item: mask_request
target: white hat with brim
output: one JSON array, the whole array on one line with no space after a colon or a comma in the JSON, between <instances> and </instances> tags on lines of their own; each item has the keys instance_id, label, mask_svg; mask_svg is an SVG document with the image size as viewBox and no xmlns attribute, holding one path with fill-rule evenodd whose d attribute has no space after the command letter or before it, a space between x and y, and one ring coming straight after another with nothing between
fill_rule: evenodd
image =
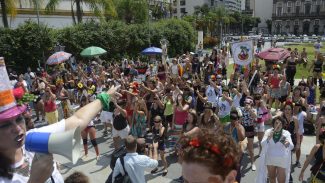
<instances>
[{"instance_id":1,"label":"white hat with brim","mask_svg":"<svg viewBox=\"0 0 325 183\"><path fill-rule=\"evenodd\" d=\"M25 112L27 107L24 105L19 105L15 106L11 108L0 113L0 122L8 121L9 120L14 119L19 115Z\"/></svg>"}]
</instances>

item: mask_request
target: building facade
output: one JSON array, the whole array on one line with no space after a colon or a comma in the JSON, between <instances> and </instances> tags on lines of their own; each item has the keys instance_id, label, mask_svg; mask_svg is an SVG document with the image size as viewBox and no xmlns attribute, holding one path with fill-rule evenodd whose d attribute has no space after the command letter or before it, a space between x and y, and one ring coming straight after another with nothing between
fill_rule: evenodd
<instances>
[{"instance_id":1,"label":"building facade","mask_svg":"<svg viewBox=\"0 0 325 183\"><path fill-rule=\"evenodd\" d=\"M223 0L221 1L219 0L220 4L222 4L225 8L227 10L231 12L241 12L241 0Z\"/></svg>"},{"instance_id":2,"label":"building facade","mask_svg":"<svg viewBox=\"0 0 325 183\"><path fill-rule=\"evenodd\" d=\"M325 31L325 0L273 0L272 23L272 33L275 34L288 34L288 33L296 35L304 35L302 34L311 35L324 35Z\"/></svg>"},{"instance_id":3,"label":"building facade","mask_svg":"<svg viewBox=\"0 0 325 183\"><path fill-rule=\"evenodd\" d=\"M38 21L51 27L56 28L60 28L69 26L73 25L73 20L72 16L71 7L76 11L76 4L70 4L74 1L68 0L61 0L54 12L49 13L45 12L45 7L49 0L43 0L41 5L38 8L39 12L39 16L37 16L37 11L35 7L29 1L25 0L16 0L17 10L17 14L15 17L11 17L8 13L8 22L10 28L16 28L27 20L32 20L36 22ZM162 7L161 9L166 13L164 17L169 18L171 13L168 8L172 0L147 0L149 6L154 6L158 5ZM94 16L93 12L90 9L86 4L82 4L83 16L83 21L94 20L98 21L98 17ZM3 27L3 23L4 22L0 21L0 27ZM0 15L0 19L2 19L1 14Z\"/></svg>"},{"instance_id":4,"label":"building facade","mask_svg":"<svg viewBox=\"0 0 325 183\"><path fill-rule=\"evenodd\" d=\"M23 0L17 0L17 14L15 17L11 17L8 13L8 22L10 28L16 28L27 20L32 20L36 22L38 21L49 26L49 27L58 28L69 26L73 24L72 14L71 11L71 6L76 10L75 4L71 4L71 0L64 0L59 3L54 12L48 13L45 12L45 7L49 0L44 0L42 4L38 8L39 16L37 16L37 10L29 1ZM88 6L83 6L83 15L84 13L83 20L85 21L91 19L97 19L91 12ZM0 27L3 27L3 23L4 22L0 21ZM2 18L0 14L1 20Z\"/></svg>"},{"instance_id":5,"label":"building facade","mask_svg":"<svg viewBox=\"0 0 325 183\"><path fill-rule=\"evenodd\" d=\"M197 6L202 6L205 4L209 6L210 7L215 7L224 6L226 10L230 10L228 11L233 12L237 11L240 12L241 10L241 8L242 0L173 0L173 8L174 6L173 16L177 18L180 18L186 15L191 15L194 13L196 5Z\"/></svg>"}]
</instances>

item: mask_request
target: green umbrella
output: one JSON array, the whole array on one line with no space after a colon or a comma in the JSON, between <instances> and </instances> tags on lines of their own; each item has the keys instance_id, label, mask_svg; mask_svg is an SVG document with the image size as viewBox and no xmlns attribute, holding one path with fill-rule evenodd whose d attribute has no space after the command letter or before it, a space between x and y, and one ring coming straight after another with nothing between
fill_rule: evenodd
<instances>
[{"instance_id":1,"label":"green umbrella","mask_svg":"<svg viewBox=\"0 0 325 183\"><path fill-rule=\"evenodd\" d=\"M85 49L80 53L82 55L80 56L87 57L92 57L100 55L107 53L107 51L102 48L93 46L92 46L90 47L89 47Z\"/></svg>"}]
</instances>

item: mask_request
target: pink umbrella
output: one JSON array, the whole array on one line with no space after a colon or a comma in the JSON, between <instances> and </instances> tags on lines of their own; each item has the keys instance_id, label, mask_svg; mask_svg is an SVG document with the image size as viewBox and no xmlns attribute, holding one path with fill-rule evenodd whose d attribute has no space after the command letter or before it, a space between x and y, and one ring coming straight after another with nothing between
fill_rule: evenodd
<instances>
[{"instance_id":1,"label":"pink umbrella","mask_svg":"<svg viewBox=\"0 0 325 183\"><path fill-rule=\"evenodd\" d=\"M283 48L270 48L266 50L259 53L258 56L258 57L267 61L280 61L285 59L289 57L290 56L290 52L287 50Z\"/></svg>"}]
</instances>

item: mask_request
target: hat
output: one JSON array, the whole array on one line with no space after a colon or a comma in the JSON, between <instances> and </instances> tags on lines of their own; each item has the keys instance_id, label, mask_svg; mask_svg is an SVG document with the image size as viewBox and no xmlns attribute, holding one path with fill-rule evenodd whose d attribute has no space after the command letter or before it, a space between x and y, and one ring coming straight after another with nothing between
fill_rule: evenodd
<instances>
[{"instance_id":1,"label":"hat","mask_svg":"<svg viewBox=\"0 0 325 183\"><path fill-rule=\"evenodd\" d=\"M214 81L216 80L216 76L215 75L211 75L210 78L213 82Z\"/></svg>"},{"instance_id":2,"label":"hat","mask_svg":"<svg viewBox=\"0 0 325 183\"><path fill-rule=\"evenodd\" d=\"M279 72L280 70L280 66L278 65L273 65L273 70L276 70L276 68Z\"/></svg>"},{"instance_id":3,"label":"hat","mask_svg":"<svg viewBox=\"0 0 325 183\"><path fill-rule=\"evenodd\" d=\"M245 104L253 104L253 99L250 97L246 97L245 102Z\"/></svg>"},{"instance_id":4,"label":"hat","mask_svg":"<svg viewBox=\"0 0 325 183\"><path fill-rule=\"evenodd\" d=\"M209 65L213 65L213 62L209 61L208 64Z\"/></svg>"},{"instance_id":5,"label":"hat","mask_svg":"<svg viewBox=\"0 0 325 183\"><path fill-rule=\"evenodd\" d=\"M12 119L26 111L26 106L24 105L17 105L13 93L8 75L3 57L0 57L0 75L2 80L2 84L0 88L0 122L3 122Z\"/></svg>"}]
</instances>

